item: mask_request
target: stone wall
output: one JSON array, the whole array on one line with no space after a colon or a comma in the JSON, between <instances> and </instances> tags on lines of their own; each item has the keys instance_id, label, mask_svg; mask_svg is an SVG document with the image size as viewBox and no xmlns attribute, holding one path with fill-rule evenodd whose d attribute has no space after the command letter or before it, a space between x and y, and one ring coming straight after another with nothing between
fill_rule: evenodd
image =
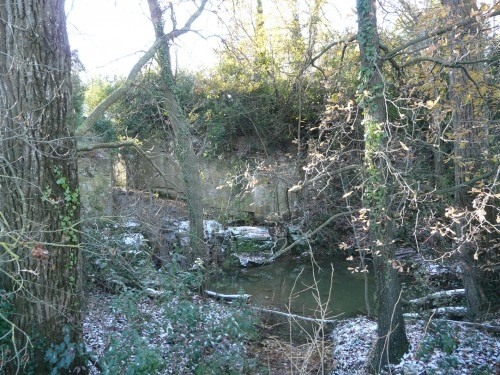
<instances>
[{"instance_id":1,"label":"stone wall","mask_svg":"<svg viewBox=\"0 0 500 375\"><path fill-rule=\"evenodd\" d=\"M113 159L107 150L94 150L92 151L83 153L79 155L78 159L79 181L81 201L81 213L83 218L106 216L112 215L113 209L112 191L113 185Z\"/></svg>"},{"instance_id":2,"label":"stone wall","mask_svg":"<svg viewBox=\"0 0 500 375\"><path fill-rule=\"evenodd\" d=\"M277 154L267 157L243 157L237 155L222 155L217 158L200 158L201 177L204 189L204 202L205 208L218 215L261 220L273 220L292 211L297 204L297 196L288 194L287 190L299 180L297 169L291 158L284 154ZM143 143L143 148L148 151L149 161L132 152L124 157L126 165L128 188L158 192L170 198L184 198L184 188L179 169L172 152L171 144L166 144L159 141L152 141ZM154 163L162 172L164 178L157 172L150 161Z\"/></svg>"},{"instance_id":3,"label":"stone wall","mask_svg":"<svg viewBox=\"0 0 500 375\"><path fill-rule=\"evenodd\" d=\"M298 205L296 194L288 194L287 190L299 180L296 166L287 155L280 153L267 157L260 156L222 155L218 158L200 158L200 165L205 209L216 216L252 221L257 220L277 220L283 215L290 214ZM145 142L142 146L148 156L149 160L130 150L122 150L121 154L107 150L96 150L79 155L79 163L82 210L83 217L109 215L113 214L112 189L116 187L158 193L171 199L184 199L184 186L178 165L171 151L171 145L155 141Z\"/></svg>"}]
</instances>

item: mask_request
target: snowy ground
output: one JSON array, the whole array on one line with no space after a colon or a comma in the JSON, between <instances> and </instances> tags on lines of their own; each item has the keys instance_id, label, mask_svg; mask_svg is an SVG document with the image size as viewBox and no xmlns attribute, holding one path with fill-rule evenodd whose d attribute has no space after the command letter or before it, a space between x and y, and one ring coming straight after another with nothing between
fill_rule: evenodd
<instances>
[{"instance_id":1,"label":"snowy ground","mask_svg":"<svg viewBox=\"0 0 500 375\"><path fill-rule=\"evenodd\" d=\"M188 364L190 350L193 345L198 344L186 327L173 326L168 318L169 314L165 310L166 305L158 306L153 298L142 298L133 302L133 306L127 307L135 311L129 320L119 308L124 307L122 302L118 305L113 302L113 298L105 293L95 292L87 295L86 311L83 324L85 346L93 355L97 359L102 358L106 352L115 351L128 351L123 344L136 349L128 352L133 353L145 352L150 349L157 353L164 353L166 357L171 357L168 361L167 368L161 371L134 371L134 363L138 363L142 358L133 358L135 354L130 357L131 361L126 360L129 367L129 373L149 375L163 374L190 375L194 373ZM206 334L202 337L208 338L206 331L212 332L211 328L222 325L230 315L226 305L210 300L203 302L194 296L193 304L203 310L203 319L196 319L197 326L200 330L200 334ZM236 359L245 346L227 339L225 334L221 333L218 337L212 338L214 350L224 353ZM184 337L184 345L173 345L173 338ZM89 371L90 375L97 375L101 373L97 368L91 365ZM134 328L140 337L135 337L125 333ZM111 375L118 374L113 366L107 373ZM239 372L238 361L233 361L235 371ZM177 306L178 302L174 299L170 302L170 306ZM112 349L113 345L121 345L120 349ZM135 342L127 342L130 338Z\"/></svg>"},{"instance_id":2,"label":"snowy ground","mask_svg":"<svg viewBox=\"0 0 500 375\"><path fill-rule=\"evenodd\" d=\"M432 374L463 375L500 375L500 336L482 332L475 328L465 327L458 322L440 324L437 328L426 321L412 319L407 322L407 333L411 347L410 351L399 364L384 372L384 374L428 375ZM350 375L363 374L362 368L375 337L376 322L363 317L346 320L339 324L332 334L334 369L331 375ZM112 308L110 300L105 294L96 293L89 296L84 326L84 335L87 348L100 356L109 344L111 335L118 334L126 327L126 321L118 311ZM151 304L138 307L147 310L161 324L161 316ZM152 345L167 345L159 334L152 341ZM219 304L211 303L216 316L222 314ZM493 326L500 326L500 319L487 323ZM91 374L100 374L94 367ZM284 367L280 373L286 373L286 365ZM165 324L166 330L169 324Z\"/></svg>"},{"instance_id":3,"label":"snowy ground","mask_svg":"<svg viewBox=\"0 0 500 375\"><path fill-rule=\"evenodd\" d=\"M460 375L477 374L500 374L500 337L481 332L474 328L465 327L458 322L445 325L441 324L438 329L434 328L425 321L412 320L407 322L406 330L411 347L410 353L405 356L401 363L384 373L389 374L427 375L434 374ZM339 375L348 375L363 374L362 367L375 337L376 329L376 323L363 317L346 320L344 324L339 325L332 335L334 343L334 357L335 369L332 374ZM489 323L498 326L498 321ZM423 332L429 332L426 337Z\"/></svg>"}]
</instances>

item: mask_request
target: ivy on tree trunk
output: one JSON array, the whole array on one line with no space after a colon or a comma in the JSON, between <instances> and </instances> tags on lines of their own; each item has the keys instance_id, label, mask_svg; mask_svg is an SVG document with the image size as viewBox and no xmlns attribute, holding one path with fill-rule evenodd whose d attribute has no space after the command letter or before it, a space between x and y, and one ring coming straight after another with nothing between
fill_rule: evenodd
<instances>
[{"instance_id":1,"label":"ivy on tree trunk","mask_svg":"<svg viewBox=\"0 0 500 375\"><path fill-rule=\"evenodd\" d=\"M67 36L64 0L30 1L8 1L0 4L0 243L0 287L5 293L2 297L13 301L13 312L9 315L1 314L0 319L12 328L6 337L13 338L10 354L0 360L0 372L13 373L20 368L40 374L50 373L51 365L45 361L45 353L51 344L62 344L65 339L72 343L82 343L81 296L81 277L78 226L80 215L75 141L71 133L74 120L71 83L71 54ZM78 369L82 373L86 372L77 359L64 366L70 370Z\"/></svg>"},{"instance_id":2,"label":"ivy on tree trunk","mask_svg":"<svg viewBox=\"0 0 500 375\"><path fill-rule=\"evenodd\" d=\"M392 191L394 191L394 179L389 168L390 126L388 121L384 93L384 84L381 72L381 61L379 55L379 38L377 28L375 0L357 0L358 22L358 41L360 48L361 67L360 72L361 83L358 92L360 105L363 110L363 120L365 144L364 167L365 181L363 195L363 205L368 213L371 249L373 256L376 287L377 330L378 338L367 362L368 372L379 372L382 367L389 363L397 362L408 349L408 343L401 306L401 289L397 273L393 266L395 252L394 243Z\"/></svg>"}]
</instances>

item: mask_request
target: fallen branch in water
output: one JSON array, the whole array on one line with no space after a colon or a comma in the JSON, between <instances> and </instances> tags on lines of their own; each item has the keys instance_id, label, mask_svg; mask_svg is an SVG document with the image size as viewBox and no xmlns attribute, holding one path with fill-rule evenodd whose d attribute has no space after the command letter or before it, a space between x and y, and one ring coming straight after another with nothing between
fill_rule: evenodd
<instances>
[{"instance_id":1,"label":"fallen branch in water","mask_svg":"<svg viewBox=\"0 0 500 375\"><path fill-rule=\"evenodd\" d=\"M274 310L253 306L251 308L260 312L270 313L282 316L289 318L307 321L316 323L321 324L334 324L338 321L330 319L321 319L306 317L290 313L287 313L275 310ZM237 300L241 300L249 302L252 296L248 294L222 294L211 291L205 291L206 295L211 298L218 300L229 301Z\"/></svg>"},{"instance_id":2,"label":"fallen branch in water","mask_svg":"<svg viewBox=\"0 0 500 375\"><path fill-rule=\"evenodd\" d=\"M282 316L289 318L307 321L316 323L321 324L334 324L338 323L338 321L333 319L321 319L306 317L290 313L287 313L275 310L252 306L252 309L262 312L274 314Z\"/></svg>"},{"instance_id":3,"label":"fallen branch in water","mask_svg":"<svg viewBox=\"0 0 500 375\"><path fill-rule=\"evenodd\" d=\"M291 244L282 248L271 256L271 257L261 263L263 265L272 263L275 259L299 244L305 240L308 240L319 232L328 225L334 220L338 218L354 214L360 212L359 208L343 212L333 215L324 222L314 230L309 232L305 233L303 237L300 238Z\"/></svg>"},{"instance_id":4,"label":"fallen branch in water","mask_svg":"<svg viewBox=\"0 0 500 375\"><path fill-rule=\"evenodd\" d=\"M230 301L238 300L242 300L246 302L250 302L251 296L252 295L246 294L223 294L210 291L205 291L205 292L208 297L213 298L217 300Z\"/></svg>"}]
</instances>

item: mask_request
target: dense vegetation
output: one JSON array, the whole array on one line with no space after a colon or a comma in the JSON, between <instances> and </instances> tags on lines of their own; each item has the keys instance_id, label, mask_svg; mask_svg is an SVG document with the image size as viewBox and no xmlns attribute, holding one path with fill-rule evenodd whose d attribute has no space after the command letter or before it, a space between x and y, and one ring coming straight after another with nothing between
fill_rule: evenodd
<instances>
[{"instance_id":1,"label":"dense vegetation","mask_svg":"<svg viewBox=\"0 0 500 375\"><path fill-rule=\"evenodd\" d=\"M383 153L390 161L390 173L394 176L392 200L400 202L397 216L396 239L404 244L438 241L445 254L453 247L454 233L453 220L462 215L474 229L474 236L466 238L476 244L475 257L483 260L487 277L493 276L496 242L496 180L498 160L498 67L497 34L491 30L477 35L430 30L426 38L412 38L430 25L440 25L447 17L446 7L429 3L425 7L400 9L393 4L397 17L381 34L381 57L389 63L381 65L383 95L391 128ZM297 187L307 186L314 180L313 199L304 202L303 210L315 213L312 228L336 212L344 210L339 201L352 207L362 207L363 182L366 177L361 167L365 159L365 138L361 110L366 100L360 91L359 54L355 40L330 30L327 20L316 17L312 8L303 20L292 19L279 28L267 19L258 24L263 30L243 24L224 41L219 64L202 72L179 71L175 76L175 90L189 122L199 157L213 157L233 150L238 138L245 137L253 153L295 149L305 172L304 179ZM127 93L93 129L107 141L127 137L172 137L161 88L158 67L153 64L145 68ZM472 129L462 129L460 134L451 124L456 114L450 97L452 89L466 95L460 105L473 104ZM94 79L86 88L86 106L89 111L122 82L116 79ZM467 53L482 57L478 63L462 62L452 46L465 37ZM452 206L458 188L469 191L466 210ZM460 88L450 87L450 78L464 71L465 82ZM462 186L456 186L456 168L465 167ZM495 10L483 6L473 12L486 18ZM470 147L469 157L465 161L456 151ZM256 35L250 40L243 38L243 33ZM373 136L379 137L375 128Z\"/></svg>"},{"instance_id":2,"label":"dense vegetation","mask_svg":"<svg viewBox=\"0 0 500 375\"><path fill-rule=\"evenodd\" d=\"M355 254L360 260L355 272L366 272L366 257L373 259L377 287L378 345L367 360L366 371L379 372L386 363L399 361L408 345L402 316L398 273L405 273L405 264L395 256L402 246L424 253L428 262L443 262L460 268L467 301L467 319L479 322L497 313L500 305L499 246L500 107L498 6L467 0L386 1L375 11L376 1L357 1L358 32L336 30L326 15L333 10L328 2L317 0L306 5L286 0L224 3L219 17L233 17L218 50L218 64L203 71L173 70L170 58L170 41L190 29L192 20L166 34L165 18L177 5L148 0L158 45L150 55L156 58L133 69L130 77L96 78L85 84L77 80L78 60L73 56L73 100L69 105L66 76L52 86L66 88L64 99L44 102L40 93L18 113L10 112L16 101L2 103L2 136L0 214L1 275L0 296L0 370L26 372L50 369L54 374L67 369L86 371L85 360L106 373L255 373L259 367L247 352L246 344L258 337L254 324L258 318L244 306L224 309L201 301L207 277L217 272L217 263L210 260L203 241L201 190L196 161L205 158L216 159L235 152L241 139L246 140L242 157L256 159L279 153L287 156L303 178L287 191L301 197L295 212L317 251L344 258ZM73 141L61 147L58 141L70 139L74 127L78 130L80 151L105 147L129 157L149 157L140 144L152 138L174 143L174 153L187 188L185 214L191 221L191 247L175 249L167 266L151 261L162 242L160 228L142 206L133 214L140 219L147 245L126 242L125 216L79 218L77 181ZM120 335L110 337L106 353L87 353L82 345L80 312L82 286L105 293L123 317ZM72 299L67 310L53 310L61 318L60 333L36 337L30 324L16 317L29 310L32 316L43 316L37 302L58 305L57 298L46 300L36 282L39 269L47 273L39 283L47 288L54 281ZM55 113L71 113L62 129L54 128L48 139L38 130L47 125L39 109L56 105ZM65 286L50 273L48 247L54 264L57 257L70 285ZM148 340L156 336L167 337L168 355L161 351ZM33 126L33 132L24 133L21 118L43 118ZM2 93L16 94L19 90L2 81ZM23 146L32 164L22 167ZM70 61L64 59L61 70L69 75ZM202 14L208 1L201 1L195 10ZM44 226L44 212L56 212ZM42 55L40 65L56 64ZM28 171L42 171L37 181ZM25 279L19 270L29 270ZM51 166L55 159L62 167ZM11 73L3 68L3 78Z\"/></svg>"}]
</instances>

